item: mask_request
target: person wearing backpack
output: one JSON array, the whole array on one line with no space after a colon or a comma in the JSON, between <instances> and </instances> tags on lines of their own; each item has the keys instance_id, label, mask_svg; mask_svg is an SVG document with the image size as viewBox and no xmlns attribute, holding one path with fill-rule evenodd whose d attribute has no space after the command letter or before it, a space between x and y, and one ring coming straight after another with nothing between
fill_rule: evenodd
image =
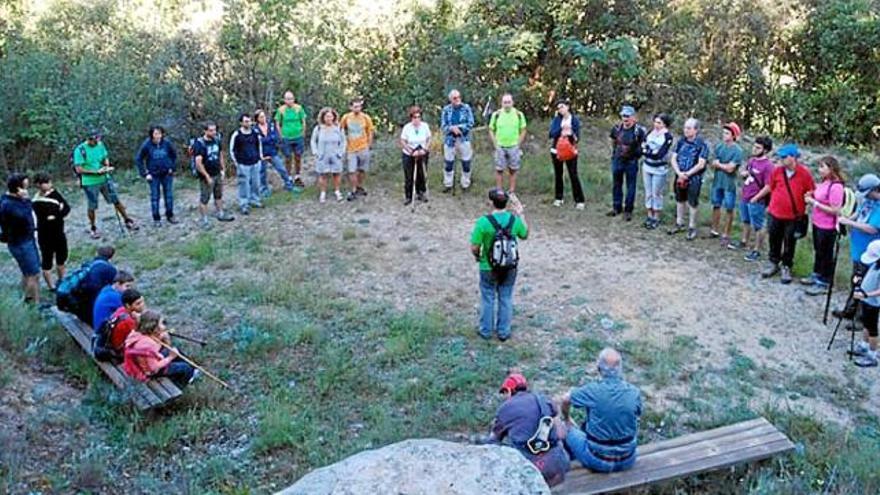
<instances>
[{"instance_id":1,"label":"person wearing backpack","mask_svg":"<svg viewBox=\"0 0 880 495\"><path fill-rule=\"evenodd\" d=\"M581 182L578 175L578 157L577 144L579 140L580 122L577 116L570 111L570 102L564 99L557 102L557 111L550 125L549 133L551 158L554 169L554 206L561 207L564 202L564 169L568 170L569 177L576 209L583 210L585 206L585 199Z\"/></svg>"},{"instance_id":2,"label":"person wearing backpack","mask_svg":"<svg viewBox=\"0 0 880 495\"><path fill-rule=\"evenodd\" d=\"M145 309L145 300L139 291L135 289L127 289L121 295L122 305L114 311L106 321L94 331L92 342L92 354L98 361L112 362L117 364L123 361L124 344L128 335L137 328L138 320Z\"/></svg>"},{"instance_id":3,"label":"person wearing backpack","mask_svg":"<svg viewBox=\"0 0 880 495\"><path fill-rule=\"evenodd\" d=\"M144 141L135 156L135 162L142 178L146 179L150 187L150 195L151 209L154 226L161 227L160 205L160 195L164 197L166 221L170 224L178 224L174 216L173 201L173 181L177 166L177 154L172 142L167 139L165 129L160 126L152 126L149 130L148 136Z\"/></svg>"},{"instance_id":4,"label":"person wearing backpack","mask_svg":"<svg viewBox=\"0 0 880 495\"><path fill-rule=\"evenodd\" d=\"M29 178L24 174L12 174L7 181L7 192L0 199L0 241L7 244L7 249L18 264L22 276L21 284L25 297L25 303L39 304L39 292L40 256L35 238L36 232L33 206L28 194Z\"/></svg>"},{"instance_id":5,"label":"person wearing backpack","mask_svg":"<svg viewBox=\"0 0 880 495\"><path fill-rule=\"evenodd\" d=\"M770 196L770 185L774 164L767 155L772 151L773 141L767 136L760 136L755 139L752 149L752 156L748 163L740 172L743 182L741 194L740 214L742 225L742 239L738 242L732 242L728 245L728 249L734 250L742 248L748 252L743 259L749 262L759 261L761 251L764 246L766 209Z\"/></svg>"},{"instance_id":6,"label":"person wearing backpack","mask_svg":"<svg viewBox=\"0 0 880 495\"><path fill-rule=\"evenodd\" d=\"M74 169L79 178L87 200L87 214L90 225L91 238L96 239L101 237L96 225L96 213L99 203L99 196L103 196L106 201L112 205L123 220L126 228L130 230L139 230L138 224L129 216L125 207L118 196L116 185L111 176L114 169L110 164L108 152L102 140L100 131L94 130L88 133L87 139L74 148L72 160Z\"/></svg>"},{"instance_id":7,"label":"person wearing backpack","mask_svg":"<svg viewBox=\"0 0 880 495\"><path fill-rule=\"evenodd\" d=\"M479 264L480 275L481 313L479 328L479 335L486 340L491 339L494 329L500 341L506 341L511 335L511 324L513 312L513 291L517 274L518 254L518 241L526 239L528 235L528 228L521 203L515 199L512 203L513 213L507 211L509 195L501 189L491 189L488 194L492 212L477 220L471 236L471 253ZM496 317L496 301L498 308Z\"/></svg>"},{"instance_id":8,"label":"person wearing backpack","mask_svg":"<svg viewBox=\"0 0 880 495\"><path fill-rule=\"evenodd\" d=\"M268 116L264 110L259 109L254 112L255 130L259 133L262 145L263 154L260 171L260 192L262 197L267 198L271 195L271 189L268 180L268 170L271 166L279 176L284 184L285 191L294 192L294 184L285 167L284 160L279 153L278 149L281 139L276 126L268 120Z\"/></svg>"},{"instance_id":9,"label":"person wearing backpack","mask_svg":"<svg viewBox=\"0 0 880 495\"><path fill-rule=\"evenodd\" d=\"M503 404L498 408L493 423L492 430L487 443L506 444L511 445L538 468L548 485L552 487L562 483L570 467L570 461L562 443L557 436L553 422L557 415L557 410L553 402L541 395L530 391L525 377L519 373L510 373L503 382L499 391L504 398Z\"/></svg>"},{"instance_id":10,"label":"person wearing backpack","mask_svg":"<svg viewBox=\"0 0 880 495\"><path fill-rule=\"evenodd\" d=\"M94 303L100 290L105 286L113 282L118 271L110 262L115 253L115 249L110 246L100 246L97 251L97 256L92 260L85 263L78 269L72 272L59 282L56 288L56 302L59 309L74 314L83 322L92 327Z\"/></svg>"},{"instance_id":11,"label":"person wearing backpack","mask_svg":"<svg viewBox=\"0 0 880 495\"><path fill-rule=\"evenodd\" d=\"M293 181L296 188L300 190L306 186L301 178L302 158L305 148L305 142L304 138L307 131L307 112L301 104L297 103L293 92L288 90L283 95L283 104L279 106L274 115L274 120L277 130L281 137L281 151L285 158L285 165L288 175L293 175Z\"/></svg>"},{"instance_id":12,"label":"person wearing backpack","mask_svg":"<svg viewBox=\"0 0 880 495\"><path fill-rule=\"evenodd\" d=\"M54 264L59 282L65 275L65 265L68 258L68 244L64 226L64 218L70 213L71 209L65 198L53 186L51 178L46 173L37 173L33 179L39 191L32 202L37 221L38 241L42 262L42 275L50 291L54 292L56 287L52 279L51 271Z\"/></svg>"},{"instance_id":13,"label":"person wearing backpack","mask_svg":"<svg viewBox=\"0 0 880 495\"><path fill-rule=\"evenodd\" d=\"M168 335L164 319L159 312L147 309L140 317L136 330L130 332L126 338L124 345L123 370L129 376L143 383L155 377L169 377L179 388L183 388L199 376L198 370L180 358L180 353L176 348L166 349L161 343L168 345Z\"/></svg>"},{"instance_id":14,"label":"person wearing backpack","mask_svg":"<svg viewBox=\"0 0 880 495\"><path fill-rule=\"evenodd\" d=\"M838 161L833 156L823 156L818 163L818 172L822 180L812 193L806 193L805 201L811 208L814 257L813 271L810 276L799 280L806 287L806 293L813 296L826 294L834 272L834 249L838 233L838 219L845 200L846 192L845 178Z\"/></svg>"},{"instance_id":15,"label":"person wearing backpack","mask_svg":"<svg viewBox=\"0 0 880 495\"><path fill-rule=\"evenodd\" d=\"M509 170L509 186L508 191L510 195L514 195L516 187L516 175L520 167L522 155L521 145L525 137L527 124L523 113L515 108L513 98L510 93L505 93L501 99L502 108L492 113L489 124L489 136L495 151L496 188L503 189L504 170Z\"/></svg>"},{"instance_id":16,"label":"person wearing backpack","mask_svg":"<svg viewBox=\"0 0 880 495\"><path fill-rule=\"evenodd\" d=\"M816 188L810 169L799 163L800 151L795 144L786 144L776 152L782 164L774 169L770 183L770 193L768 229L769 250L767 267L761 274L761 278L769 278L779 273L781 264L781 284L789 284L793 281L791 271L794 261L797 240L806 235L808 226L805 197Z\"/></svg>"},{"instance_id":17,"label":"person wearing backpack","mask_svg":"<svg viewBox=\"0 0 880 495\"><path fill-rule=\"evenodd\" d=\"M105 286L101 289L96 298L93 308L93 329L100 329L110 317L123 303L121 297L123 292L131 288L135 281L132 274L123 270L119 270L114 278L113 283Z\"/></svg>"},{"instance_id":18,"label":"person wearing backpack","mask_svg":"<svg viewBox=\"0 0 880 495\"><path fill-rule=\"evenodd\" d=\"M646 130L638 123L635 109L629 105L624 105L620 112L621 122L615 125L610 132L609 136L612 141L612 182L613 208L607 214L610 218L623 213L625 221L631 221L635 201L639 168L639 160L642 154L642 146L647 136ZM623 186L625 180L626 186L626 196L624 201Z\"/></svg>"},{"instance_id":19,"label":"person wearing backpack","mask_svg":"<svg viewBox=\"0 0 880 495\"><path fill-rule=\"evenodd\" d=\"M238 119L240 126L231 136L229 147L229 152L236 169L239 210L243 215L249 215L251 207L258 208L263 207L259 191L259 171L263 156L262 143L259 135L253 128L251 117L246 113L241 113Z\"/></svg>"},{"instance_id":20,"label":"person wearing backpack","mask_svg":"<svg viewBox=\"0 0 880 495\"><path fill-rule=\"evenodd\" d=\"M700 122L694 118L690 118L685 121L683 128L683 135L676 143L670 162L675 175L673 189L676 202L676 221L675 226L667 231L670 236L687 230L687 241L693 241L697 236L697 220L700 192L709 152L708 146L700 135ZM686 228L684 221L686 210L688 214L688 223Z\"/></svg>"},{"instance_id":21,"label":"person wearing backpack","mask_svg":"<svg viewBox=\"0 0 880 495\"><path fill-rule=\"evenodd\" d=\"M203 135L195 140L192 145L193 163L195 173L200 181L200 197L199 202L200 226L205 229L212 227L208 218L208 204L213 196L217 220L225 222L233 221L234 217L225 211L223 207L223 188L225 180L225 157L222 152L222 142L218 135L217 126L214 122L206 122L203 126Z\"/></svg>"},{"instance_id":22,"label":"person wearing backpack","mask_svg":"<svg viewBox=\"0 0 880 495\"><path fill-rule=\"evenodd\" d=\"M471 166L473 158L473 150L470 133L476 123L471 106L463 102L461 94L457 89L452 89L448 95L449 104L445 105L441 111L440 128L443 134L444 172L443 182L444 186L443 193L451 193L454 187L455 165L456 156L460 157L461 165L460 186L465 191L471 186Z\"/></svg>"},{"instance_id":23,"label":"person wearing backpack","mask_svg":"<svg viewBox=\"0 0 880 495\"><path fill-rule=\"evenodd\" d=\"M653 123L653 128L646 138L642 145L642 154L644 161L642 169L645 192L645 204L647 211L647 217L644 223L645 228L652 230L658 228L661 222L661 215L664 203L664 198L668 181L667 179L669 166L668 156L674 140L673 134L668 130L673 120L667 113L654 114Z\"/></svg>"}]
</instances>

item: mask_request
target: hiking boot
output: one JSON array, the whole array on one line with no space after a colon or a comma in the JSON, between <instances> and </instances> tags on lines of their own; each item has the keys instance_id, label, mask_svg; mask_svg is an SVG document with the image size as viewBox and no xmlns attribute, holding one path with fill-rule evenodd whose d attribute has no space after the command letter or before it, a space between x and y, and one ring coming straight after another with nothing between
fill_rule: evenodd
<instances>
[{"instance_id":1,"label":"hiking boot","mask_svg":"<svg viewBox=\"0 0 880 495\"><path fill-rule=\"evenodd\" d=\"M350 202L353 201L357 199L357 195L355 191L352 191L348 193L346 197L346 200Z\"/></svg>"},{"instance_id":2,"label":"hiking boot","mask_svg":"<svg viewBox=\"0 0 880 495\"><path fill-rule=\"evenodd\" d=\"M557 207L561 207L564 203L564 201L560 199L557 199L553 201L553 206Z\"/></svg>"},{"instance_id":3,"label":"hiking boot","mask_svg":"<svg viewBox=\"0 0 880 495\"><path fill-rule=\"evenodd\" d=\"M234 220L234 217L224 210L222 210L217 213L216 217L218 221L225 222L230 222Z\"/></svg>"},{"instance_id":4,"label":"hiking boot","mask_svg":"<svg viewBox=\"0 0 880 495\"><path fill-rule=\"evenodd\" d=\"M424 203L428 203L428 199L424 193L418 193L416 197L417 201Z\"/></svg>"},{"instance_id":5,"label":"hiking boot","mask_svg":"<svg viewBox=\"0 0 880 495\"><path fill-rule=\"evenodd\" d=\"M619 210L613 209L609 211L606 214L607 217L614 217L622 213L621 212L620 210Z\"/></svg>"},{"instance_id":6,"label":"hiking boot","mask_svg":"<svg viewBox=\"0 0 880 495\"><path fill-rule=\"evenodd\" d=\"M166 221L167 221L168 224L175 225L181 223L174 217L168 217Z\"/></svg>"},{"instance_id":7,"label":"hiking boot","mask_svg":"<svg viewBox=\"0 0 880 495\"><path fill-rule=\"evenodd\" d=\"M624 221L629 222L632 220L632 212L625 212L624 215Z\"/></svg>"},{"instance_id":8,"label":"hiking boot","mask_svg":"<svg viewBox=\"0 0 880 495\"><path fill-rule=\"evenodd\" d=\"M744 256L744 260L748 262L754 262L759 260L761 255L759 251L753 250Z\"/></svg>"},{"instance_id":9,"label":"hiking boot","mask_svg":"<svg viewBox=\"0 0 880 495\"><path fill-rule=\"evenodd\" d=\"M807 295L812 296L826 295L828 291L829 285L823 282L818 282L808 287L807 287L805 291Z\"/></svg>"},{"instance_id":10,"label":"hiking boot","mask_svg":"<svg viewBox=\"0 0 880 495\"><path fill-rule=\"evenodd\" d=\"M746 247L744 242L740 240L736 241L732 240L726 245L727 249L732 250L738 250L743 249Z\"/></svg>"},{"instance_id":11,"label":"hiking boot","mask_svg":"<svg viewBox=\"0 0 880 495\"><path fill-rule=\"evenodd\" d=\"M365 197L368 195L367 191L363 188L362 187L358 187L355 194Z\"/></svg>"},{"instance_id":12,"label":"hiking boot","mask_svg":"<svg viewBox=\"0 0 880 495\"><path fill-rule=\"evenodd\" d=\"M792 283L791 267L783 266L781 270L781 274L780 281L781 283L786 285Z\"/></svg>"},{"instance_id":13,"label":"hiking boot","mask_svg":"<svg viewBox=\"0 0 880 495\"><path fill-rule=\"evenodd\" d=\"M249 215L249 207L247 206L241 206L239 209L240 213L243 215Z\"/></svg>"},{"instance_id":14,"label":"hiking boot","mask_svg":"<svg viewBox=\"0 0 880 495\"><path fill-rule=\"evenodd\" d=\"M817 277L815 273L811 273L808 277L806 277L799 279L799 281L802 285L811 286L817 283L818 281Z\"/></svg>"},{"instance_id":15,"label":"hiking boot","mask_svg":"<svg viewBox=\"0 0 880 495\"><path fill-rule=\"evenodd\" d=\"M854 360L854 365L861 367L874 367L878 366L878 359L876 351L868 350L864 355L860 356Z\"/></svg>"},{"instance_id":16,"label":"hiking boot","mask_svg":"<svg viewBox=\"0 0 880 495\"><path fill-rule=\"evenodd\" d=\"M667 230L667 234L670 235L674 235L685 231L687 229L684 225L676 223L674 226Z\"/></svg>"},{"instance_id":17,"label":"hiking boot","mask_svg":"<svg viewBox=\"0 0 880 495\"><path fill-rule=\"evenodd\" d=\"M766 279L772 277L777 274L780 270L778 263L768 262L768 263L764 270L761 274L761 277Z\"/></svg>"},{"instance_id":18,"label":"hiking boot","mask_svg":"<svg viewBox=\"0 0 880 495\"><path fill-rule=\"evenodd\" d=\"M692 241L696 239L698 234L697 229L695 228L688 228L687 233L687 237L685 238L689 241Z\"/></svg>"},{"instance_id":19,"label":"hiking boot","mask_svg":"<svg viewBox=\"0 0 880 495\"><path fill-rule=\"evenodd\" d=\"M854 347L852 354L854 357L864 356L870 351L870 347L868 343L864 341L858 341Z\"/></svg>"},{"instance_id":20,"label":"hiking boot","mask_svg":"<svg viewBox=\"0 0 880 495\"><path fill-rule=\"evenodd\" d=\"M139 226L133 219L129 218L130 219L126 219L124 223L126 228L131 231L138 231L140 227Z\"/></svg>"},{"instance_id":21,"label":"hiking boot","mask_svg":"<svg viewBox=\"0 0 880 495\"><path fill-rule=\"evenodd\" d=\"M319 196L319 203L326 203L326 192L324 192L322 191Z\"/></svg>"},{"instance_id":22,"label":"hiking boot","mask_svg":"<svg viewBox=\"0 0 880 495\"><path fill-rule=\"evenodd\" d=\"M344 198L342 194L339 190L336 190L334 193L335 197L337 202L340 202L344 200Z\"/></svg>"},{"instance_id":23,"label":"hiking boot","mask_svg":"<svg viewBox=\"0 0 880 495\"><path fill-rule=\"evenodd\" d=\"M578 210L582 210L581 211L585 209L585 204L583 203L576 203L575 207L577 211Z\"/></svg>"}]
</instances>

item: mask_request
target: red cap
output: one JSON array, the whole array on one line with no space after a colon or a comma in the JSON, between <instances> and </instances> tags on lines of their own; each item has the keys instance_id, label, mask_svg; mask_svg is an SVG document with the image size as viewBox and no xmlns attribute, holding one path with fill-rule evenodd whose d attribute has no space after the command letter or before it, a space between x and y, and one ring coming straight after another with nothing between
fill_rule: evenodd
<instances>
[{"instance_id":1,"label":"red cap","mask_svg":"<svg viewBox=\"0 0 880 495\"><path fill-rule=\"evenodd\" d=\"M526 379L522 374L518 373L512 373L506 377L501 386L499 392L503 393L507 391L511 392L511 393L519 387L527 387L527 383Z\"/></svg>"},{"instance_id":2,"label":"red cap","mask_svg":"<svg viewBox=\"0 0 880 495\"><path fill-rule=\"evenodd\" d=\"M740 128L737 123L733 122L729 122L722 127L729 130L732 133L734 140L738 140L742 132Z\"/></svg>"}]
</instances>

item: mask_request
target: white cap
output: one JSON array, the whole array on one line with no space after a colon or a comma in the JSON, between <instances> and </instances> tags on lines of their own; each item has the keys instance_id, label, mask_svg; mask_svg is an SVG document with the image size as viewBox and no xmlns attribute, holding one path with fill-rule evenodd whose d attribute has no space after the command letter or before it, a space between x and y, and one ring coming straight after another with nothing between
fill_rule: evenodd
<instances>
[{"instance_id":1,"label":"white cap","mask_svg":"<svg viewBox=\"0 0 880 495\"><path fill-rule=\"evenodd\" d=\"M867 265L871 265L880 260L880 240L873 240L868 246L866 250L862 255L860 259L861 263Z\"/></svg>"}]
</instances>

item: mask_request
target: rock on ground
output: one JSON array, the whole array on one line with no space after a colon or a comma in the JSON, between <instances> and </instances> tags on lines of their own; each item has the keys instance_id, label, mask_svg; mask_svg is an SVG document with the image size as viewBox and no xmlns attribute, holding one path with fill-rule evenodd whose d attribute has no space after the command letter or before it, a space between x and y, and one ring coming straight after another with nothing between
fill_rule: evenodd
<instances>
[{"instance_id":1,"label":"rock on ground","mask_svg":"<svg viewBox=\"0 0 880 495\"><path fill-rule=\"evenodd\" d=\"M478 494L482 495L551 494L538 469L513 448L491 445L479 446L460 444L433 439L405 440L376 450L364 451L332 465L313 471L277 495L469 495Z\"/></svg>"}]
</instances>

